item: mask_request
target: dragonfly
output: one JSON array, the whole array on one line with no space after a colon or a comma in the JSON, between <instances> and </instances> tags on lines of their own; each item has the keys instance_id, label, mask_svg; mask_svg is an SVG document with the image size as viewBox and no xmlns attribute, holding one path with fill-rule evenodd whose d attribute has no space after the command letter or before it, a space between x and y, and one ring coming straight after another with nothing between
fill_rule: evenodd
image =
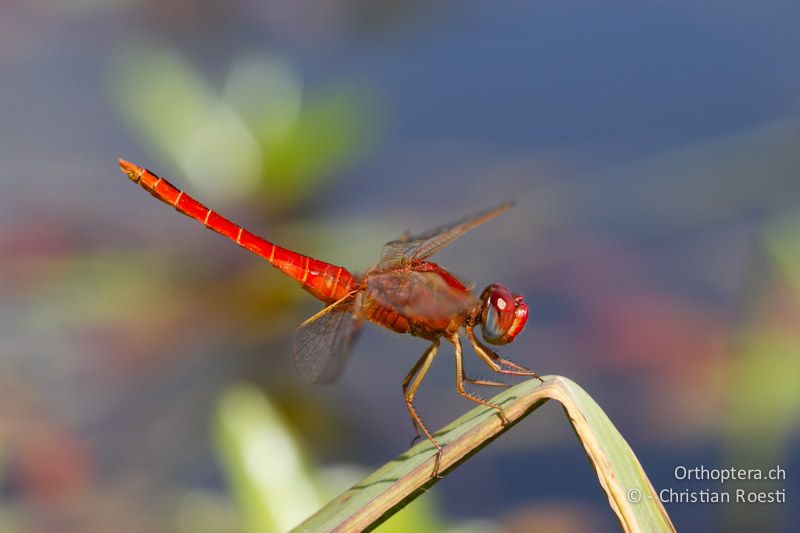
<instances>
[{"instance_id":1,"label":"dragonfly","mask_svg":"<svg viewBox=\"0 0 800 533\"><path fill-rule=\"evenodd\" d=\"M482 337L487 343L498 346L510 343L524 330L528 316L528 307L523 297L496 283L486 287L478 297L448 270L428 259L461 236L508 211L513 203L507 202L446 225L414 235L407 234L384 245L378 264L359 276L346 269L279 246L239 226L147 169L119 159L120 170L153 196L260 257L300 284L302 288L324 303L324 308L301 324L294 333L293 350L296 369L303 380L318 383L330 383L338 378L351 348L366 320L398 333L411 334L431 343L402 381L403 397L418 439L424 435L437 450L433 476L438 476L443 448L425 424L414 406L415 397L438 352L442 338L454 346L456 389L459 395L495 410L505 426L509 421L502 407L466 389L466 385L505 387L505 383L468 377L464 369L460 334L462 330L480 360L496 373L542 379L534 372L503 357L477 339L475 328L480 325Z\"/></svg>"}]
</instances>

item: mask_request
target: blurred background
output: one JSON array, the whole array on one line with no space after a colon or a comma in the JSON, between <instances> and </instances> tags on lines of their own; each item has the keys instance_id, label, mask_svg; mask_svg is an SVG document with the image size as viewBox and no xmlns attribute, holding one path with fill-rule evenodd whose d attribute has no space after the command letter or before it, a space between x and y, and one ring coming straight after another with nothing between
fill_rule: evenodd
<instances>
[{"instance_id":1,"label":"blurred background","mask_svg":"<svg viewBox=\"0 0 800 533\"><path fill-rule=\"evenodd\" d=\"M665 504L679 531L789 531L800 519L798 413L800 406L800 58L800 6L795 2L538 2L305 0L274 2L203 0L132 0L98 1L5 0L0 12L0 531L239 531L289 528L350 483L405 450L413 435L399 383L427 345L421 340L366 327L340 382L324 387L303 383L294 372L290 344L294 327L320 308L315 300L261 261L146 195L117 171L118 156L150 168L236 221L290 248L363 272L377 261L383 243L513 198L513 211L459 241L435 258L478 289L497 281L526 296L531 308L528 328L503 354L543 374L564 374L582 385L606 411L636 452L656 488L730 490L743 485L675 480L675 467L785 467L787 480L746 484L756 490L788 489L786 504ZM383 528L474 531L615 531L618 526L599 484L559 406L549 403L452 473ZM454 391L452 359L444 350L420 390L418 409L435 429L474 407ZM297 457L296 469L281 478L274 470L275 457ZM259 493L280 502L277 518L257 502ZM490 378L478 360L467 355L473 373Z\"/></svg>"}]
</instances>

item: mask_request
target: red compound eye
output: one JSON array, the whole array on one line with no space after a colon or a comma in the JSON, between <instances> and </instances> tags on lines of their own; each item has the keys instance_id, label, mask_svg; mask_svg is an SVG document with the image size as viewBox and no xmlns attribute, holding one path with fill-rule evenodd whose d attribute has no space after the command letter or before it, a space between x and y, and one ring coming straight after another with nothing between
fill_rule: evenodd
<instances>
[{"instance_id":1,"label":"red compound eye","mask_svg":"<svg viewBox=\"0 0 800 533\"><path fill-rule=\"evenodd\" d=\"M514 295L504 286L497 284L492 284L482 292L483 309L481 315L481 324L484 339L488 342L499 345L511 342L518 333L522 331L527 319L527 306L520 295Z\"/></svg>"}]
</instances>

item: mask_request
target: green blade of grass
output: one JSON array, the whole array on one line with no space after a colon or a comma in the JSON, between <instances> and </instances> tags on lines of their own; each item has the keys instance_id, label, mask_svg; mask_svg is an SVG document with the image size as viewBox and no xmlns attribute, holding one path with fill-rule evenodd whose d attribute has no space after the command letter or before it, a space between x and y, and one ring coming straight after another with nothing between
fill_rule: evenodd
<instances>
[{"instance_id":1,"label":"green blade of grass","mask_svg":"<svg viewBox=\"0 0 800 533\"><path fill-rule=\"evenodd\" d=\"M511 425L503 427L494 409L483 407L474 409L436 433L436 437L444 447L441 459L441 470L444 475L550 399L559 401L595 470L602 487L608 495L609 504L625 531L675 531L671 521L634 453L602 410L585 391L569 379L558 376L547 376L544 384L536 380L530 380L513 387L496 396L492 401L503 406ZM336 498L299 526L294 531L347 531L373 528L419 495L439 479L431 479L436 453L429 441L420 443L388 463Z\"/></svg>"},{"instance_id":2,"label":"green blade of grass","mask_svg":"<svg viewBox=\"0 0 800 533\"><path fill-rule=\"evenodd\" d=\"M247 532L287 531L324 502L302 449L283 416L259 390L251 386L240 385L224 392L221 396L214 421L214 435L219 456L241 516L243 530Z\"/></svg>"}]
</instances>

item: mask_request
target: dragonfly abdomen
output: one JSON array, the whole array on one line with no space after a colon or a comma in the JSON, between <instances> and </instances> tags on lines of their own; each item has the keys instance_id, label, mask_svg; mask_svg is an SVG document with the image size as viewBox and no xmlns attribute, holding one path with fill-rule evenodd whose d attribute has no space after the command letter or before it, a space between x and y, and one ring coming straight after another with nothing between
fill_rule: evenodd
<instances>
[{"instance_id":1,"label":"dragonfly abdomen","mask_svg":"<svg viewBox=\"0 0 800 533\"><path fill-rule=\"evenodd\" d=\"M172 206L180 212L200 222L208 228L226 237L246 249L265 259L272 265L301 284L303 288L322 301L330 303L341 299L354 289L357 282L352 274L345 269L298 253L279 246L248 231L204 205L166 180L146 169L120 159L120 168L132 180L158 199Z\"/></svg>"}]
</instances>

